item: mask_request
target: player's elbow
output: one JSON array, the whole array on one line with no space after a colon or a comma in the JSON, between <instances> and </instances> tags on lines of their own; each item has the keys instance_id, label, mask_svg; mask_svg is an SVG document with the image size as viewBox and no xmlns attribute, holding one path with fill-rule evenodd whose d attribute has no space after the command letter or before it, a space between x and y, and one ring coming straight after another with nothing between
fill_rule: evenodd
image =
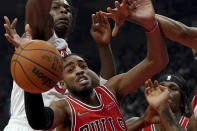
<instances>
[{"instance_id":1,"label":"player's elbow","mask_svg":"<svg viewBox=\"0 0 197 131\"><path fill-rule=\"evenodd\" d=\"M44 124L37 122L33 121L29 121L28 119L28 122L32 129L33 128L35 130L44 130L43 125Z\"/></svg>"},{"instance_id":2,"label":"player's elbow","mask_svg":"<svg viewBox=\"0 0 197 131\"><path fill-rule=\"evenodd\" d=\"M152 69L154 69L155 72L159 72L165 68L169 62L169 59L167 54L163 55L159 58L155 59L150 58L152 59L148 59L148 60L150 64Z\"/></svg>"}]
</instances>

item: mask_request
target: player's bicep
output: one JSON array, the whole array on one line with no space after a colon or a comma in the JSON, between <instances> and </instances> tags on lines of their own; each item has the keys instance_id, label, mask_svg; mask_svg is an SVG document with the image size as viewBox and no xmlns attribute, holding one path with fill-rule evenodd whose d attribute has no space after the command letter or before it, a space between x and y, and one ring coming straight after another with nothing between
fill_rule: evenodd
<instances>
[{"instance_id":1,"label":"player's bicep","mask_svg":"<svg viewBox=\"0 0 197 131\"><path fill-rule=\"evenodd\" d=\"M63 125L65 124L65 120L66 122L69 117L66 109L67 105L66 101L64 100L58 100L60 101L53 102L50 106L54 113L54 118L53 122L52 129L58 126Z\"/></svg>"}]
</instances>

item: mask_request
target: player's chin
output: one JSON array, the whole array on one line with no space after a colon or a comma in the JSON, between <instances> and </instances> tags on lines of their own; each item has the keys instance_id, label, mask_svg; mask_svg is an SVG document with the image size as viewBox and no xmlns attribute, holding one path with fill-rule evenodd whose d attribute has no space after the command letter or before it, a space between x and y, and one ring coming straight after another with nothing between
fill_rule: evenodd
<instances>
[{"instance_id":1,"label":"player's chin","mask_svg":"<svg viewBox=\"0 0 197 131\"><path fill-rule=\"evenodd\" d=\"M68 32L68 25L64 24L59 24L55 25L55 31L60 33L64 33Z\"/></svg>"}]
</instances>

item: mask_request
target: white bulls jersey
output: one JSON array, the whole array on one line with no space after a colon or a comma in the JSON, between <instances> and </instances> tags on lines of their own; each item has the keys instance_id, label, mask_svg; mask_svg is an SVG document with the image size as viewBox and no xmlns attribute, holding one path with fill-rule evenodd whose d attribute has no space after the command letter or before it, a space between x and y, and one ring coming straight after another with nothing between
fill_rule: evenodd
<instances>
[{"instance_id":1,"label":"white bulls jersey","mask_svg":"<svg viewBox=\"0 0 197 131\"><path fill-rule=\"evenodd\" d=\"M4 131L33 131L33 130L29 125L26 117L24 101L24 92L14 81L13 83L13 87L11 95L11 117L8 124L5 128ZM63 95L64 91L57 83L57 86L54 88L42 94L45 106L48 106L52 103L50 102L56 101L64 97ZM54 44L54 45L60 52L62 57L71 53L70 48L69 50L67 42L63 39L57 37L55 33L54 34L48 41L50 43Z\"/></svg>"}]
</instances>

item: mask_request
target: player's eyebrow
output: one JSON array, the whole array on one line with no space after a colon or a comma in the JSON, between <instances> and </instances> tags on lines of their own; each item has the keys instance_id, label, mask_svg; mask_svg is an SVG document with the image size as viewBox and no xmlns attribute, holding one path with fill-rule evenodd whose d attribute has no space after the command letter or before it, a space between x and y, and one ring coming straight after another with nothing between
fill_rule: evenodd
<instances>
[{"instance_id":1,"label":"player's eyebrow","mask_svg":"<svg viewBox=\"0 0 197 131\"><path fill-rule=\"evenodd\" d=\"M67 66L74 64L74 62L70 62L64 66L64 70Z\"/></svg>"}]
</instances>

